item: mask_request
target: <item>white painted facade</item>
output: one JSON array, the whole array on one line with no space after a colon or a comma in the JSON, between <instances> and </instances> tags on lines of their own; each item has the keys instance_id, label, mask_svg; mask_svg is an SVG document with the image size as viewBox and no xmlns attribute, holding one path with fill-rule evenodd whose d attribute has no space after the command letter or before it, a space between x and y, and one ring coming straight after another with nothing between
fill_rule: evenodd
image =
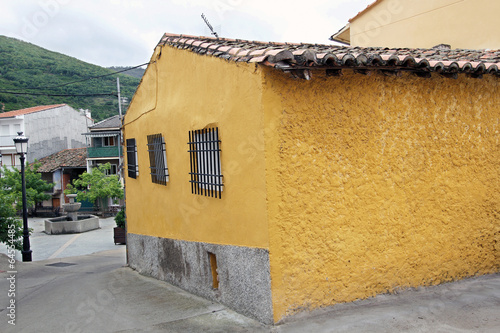
<instances>
[{"instance_id":1,"label":"white painted facade","mask_svg":"<svg viewBox=\"0 0 500 333\"><path fill-rule=\"evenodd\" d=\"M16 151L13 139L18 135L17 132L25 132L24 123L24 116L18 116L13 118L0 118L0 151L1 157L0 166L6 166L11 169L14 167L20 167L20 162L19 157L16 153Z\"/></svg>"},{"instance_id":2,"label":"white painted facade","mask_svg":"<svg viewBox=\"0 0 500 333\"><path fill-rule=\"evenodd\" d=\"M78 111L67 105L62 105L56 107L34 112L6 117L7 113L0 117L0 144L1 164L11 168L20 166L19 157L17 156L13 140L17 136L17 132L21 131L29 138L28 147L27 161L31 163L35 160L47 156L65 149L78 148L82 148L87 146L86 139L83 133L87 132L88 126L92 125L93 121L89 118L87 113Z\"/></svg>"}]
</instances>

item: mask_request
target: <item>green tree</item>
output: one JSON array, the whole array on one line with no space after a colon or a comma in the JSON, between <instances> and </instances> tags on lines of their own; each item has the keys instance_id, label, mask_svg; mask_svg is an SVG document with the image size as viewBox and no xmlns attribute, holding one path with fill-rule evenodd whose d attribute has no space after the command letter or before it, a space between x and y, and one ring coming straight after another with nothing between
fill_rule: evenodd
<instances>
[{"instance_id":1,"label":"green tree","mask_svg":"<svg viewBox=\"0 0 500 333\"><path fill-rule=\"evenodd\" d=\"M41 164L35 161L31 166L26 163L25 171L26 193L28 208L33 207L37 204L42 202L51 198L51 195L46 192L51 192L55 184L53 183L48 183L40 177L42 177L38 170ZM16 169L12 171L4 166L2 173L3 178L0 178L0 191L1 191L10 198L11 202L14 202L18 211L22 210L22 180L20 171Z\"/></svg>"},{"instance_id":2,"label":"green tree","mask_svg":"<svg viewBox=\"0 0 500 333\"><path fill-rule=\"evenodd\" d=\"M16 212L13 205L13 198L2 191L0 191L0 243L4 243L11 248L14 248L18 250L22 250L22 241L23 229L22 222L16 216ZM8 251L10 258L11 251Z\"/></svg>"},{"instance_id":3,"label":"green tree","mask_svg":"<svg viewBox=\"0 0 500 333\"><path fill-rule=\"evenodd\" d=\"M111 166L110 162L98 166L97 168L93 168L90 173L85 172L79 176L79 178L73 180L72 184L68 184L64 194L77 193L76 201L86 200L93 203L99 203L99 206L102 212L107 208L107 199L110 198L122 199L124 195L123 189L119 179L118 175L107 175L107 170L110 170Z\"/></svg>"}]
</instances>

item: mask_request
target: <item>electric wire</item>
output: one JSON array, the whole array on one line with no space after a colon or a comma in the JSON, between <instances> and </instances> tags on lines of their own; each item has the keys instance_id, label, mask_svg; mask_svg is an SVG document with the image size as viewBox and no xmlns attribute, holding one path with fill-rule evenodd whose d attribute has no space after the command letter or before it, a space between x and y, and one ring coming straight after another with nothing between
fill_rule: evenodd
<instances>
[{"instance_id":1,"label":"electric wire","mask_svg":"<svg viewBox=\"0 0 500 333\"><path fill-rule=\"evenodd\" d=\"M101 78L114 75L140 67L150 64L148 63L150 62L132 67L119 71L115 71L112 73L105 74L97 76L90 77L83 79L70 82L54 86L42 87L30 87L13 89L9 89L9 91L0 91L0 92L7 93L13 93L12 91L38 90L42 89L44 90L48 90L58 88L72 84L88 81L89 80ZM75 96L73 95L63 95L66 96ZM76 95L79 96L81 95Z\"/></svg>"},{"instance_id":2,"label":"electric wire","mask_svg":"<svg viewBox=\"0 0 500 333\"><path fill-rule=\"evenodd\" d=\"M117 93L110 93L90 94L56 94L38 93L20 92L4 91L0 90L0 93L10 94L17 95L41 96L56 97L85 97L106 96L113 96L118 97Z\"/></svg>"}]
</instances>

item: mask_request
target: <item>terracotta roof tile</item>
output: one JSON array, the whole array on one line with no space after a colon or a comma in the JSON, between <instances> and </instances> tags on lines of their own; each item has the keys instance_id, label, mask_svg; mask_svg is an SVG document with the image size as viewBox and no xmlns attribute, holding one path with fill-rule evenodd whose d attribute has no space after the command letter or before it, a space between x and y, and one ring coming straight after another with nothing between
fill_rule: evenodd
<instances>
[{"instance_id":1,"label":"terracotta roof tile","mask_svg":"<svg viewBox=\"0 0 500 333\"><path fill-rule=\"evenodd\" d=\"M252 62L251 63L255 62L260 63L264 61L264 59L265 61L267 57L265 56L261 56L259 57L255 57L251 58L248 62Z\"/></svg>"},{"instance_id":2,"label":"terracotta roof tile","mask_svg":"<svg viewBox=\"0 0 500 333\"><path fill-rule=\"evenodd\" d=\"M87 148L76 148L74 149L67 149L48 156L40 159L39 162L41 165L38 171L41 172L52 172L56 170L64 167L69 168L85 168L86 166Z\"/></svg>"},{"instance_id":3,"label":"terracotta roof tile","mask_svg":"<svg viewBox=\"0 0 500 333\"><path fill-rule=\"evenodd\" d=\"M0 118L5 118L28 114L43 111L60 107L67 105L65 104L58 104L54 105L38 106L34 107L17 110L1 113L0 114Z\"/></svg>"},{"instance_id":4,"label":"terracotta roof tile","mask_svg":"<svg viewBox=\"0 0 500 333\"><path fill-rule=\"evenodd\" d=\"M500 77L500 50L474 50L437 48L427 49L360 47L314 44L279 43L239 40L210 37L199 37L169 34L165 33L158 45L166 45L182 49L186 49L199 54L210 55L237 62L246 62L257 63L285 71L291 71L303 69L335 69L349 68L364 71L374 69L415 72L417 75L435 72L445 75L449 74L466 73L475 77L480 77L484 74L494 74Z\"/></svg>"}]
</instances>

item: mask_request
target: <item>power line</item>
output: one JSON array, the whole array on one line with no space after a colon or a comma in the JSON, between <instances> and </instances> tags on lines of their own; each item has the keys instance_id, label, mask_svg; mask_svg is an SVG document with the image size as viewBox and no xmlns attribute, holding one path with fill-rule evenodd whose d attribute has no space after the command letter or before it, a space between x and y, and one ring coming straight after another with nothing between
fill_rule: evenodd
<instances>
[{"instance_id":1,"label":"power line","mask_svg":"<svg viewBox=\"0 0 500 333\"><path fill-rule=\"evenodd\" d=\"M54 86L44 87L31 87L15 89L11 89L14 91L29 90L42 90L53 89L65 86L72 84L78 83L94 79L101 78L113 75L134 69L149 64L149 62L143 64L132 67L119 71L115 71L115 72L97 76L90 77L83 79L70 82ZM11 92L3 92L6 93L13 93ZM66 95L61 95L64 96L68 96Z\"/></svg>"},{"instance_id":2,"label":"power line","mask_svg":"<svg viewBox=\"0 0 500 333\"><path fill-rule=\"evenodd\" d=\"M104 96L117 96L117 94L115 93L92 94L53 94L39 93L19 92L6 91L0 90L0 93L10 94L17 95L24 95L39 96L60 97L85 97Z\"/></svg>"}]
</instances>

